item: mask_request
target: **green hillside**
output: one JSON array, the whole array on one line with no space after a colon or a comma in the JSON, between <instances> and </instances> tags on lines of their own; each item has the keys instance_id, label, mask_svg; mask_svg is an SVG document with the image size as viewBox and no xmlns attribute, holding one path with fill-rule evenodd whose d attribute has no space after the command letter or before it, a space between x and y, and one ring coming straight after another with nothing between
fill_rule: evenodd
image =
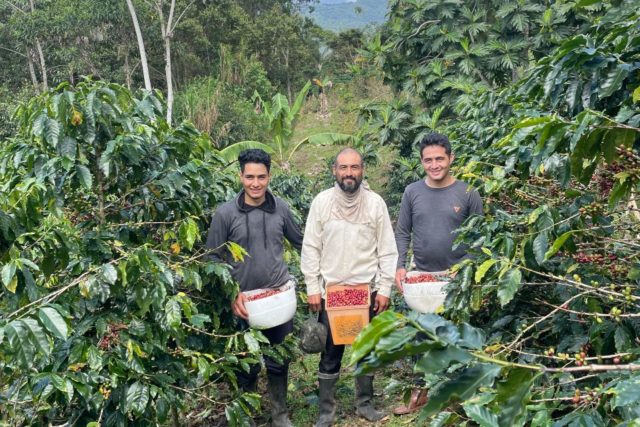
<instances>
[{"instance_id":1,"label":"green hillside","mask_svg":"<svg viewBox=\"0 0 640 427\"><path fill-rule=\"evenodd\" d=\"M362 28L371 24L376 25L384 22L387 6L387 0L359 0L354 2L346 2L335 4L331 4L323 3L315 5L312 12L307 11L305 15L310 17L319 25L324 28L334 31L340 31L353 28Z\"/></svg>"}]
</instances>

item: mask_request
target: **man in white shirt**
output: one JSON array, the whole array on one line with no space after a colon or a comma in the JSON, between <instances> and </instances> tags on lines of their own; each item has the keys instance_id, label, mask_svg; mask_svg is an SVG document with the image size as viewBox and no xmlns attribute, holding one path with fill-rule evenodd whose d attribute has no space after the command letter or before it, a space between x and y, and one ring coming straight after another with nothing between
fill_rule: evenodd
<instances>
[{"instance_id":1,"label":"man in white shirt","mask_svg":"<svg viewBox=\"0 0 640 427\"><path fill-rule=\"evenodd\" d=\"M348 148L341 151L337 156L332 169L337 182L333 188L323 191L313 200L307 221L301 254L301 270L305 278L309 305L312 311L320 312L318 321L326 325L329 332L325 349L322 353L319 366L320 415L316 427L325 427L333 425L335 414L335 392L345 345L335 345L332 339L327 314L322 305L327 283L355 284L367 283L372 286L370 316L381 313L388 307L398 255L393 231L385 202L379 195L373 192L363 180L364 168L362 157L356 150ZM373 375L356 377L356 398L357 414L370 421L378 421L385 416L373 407Z\"/></svg>"}]
</instances>

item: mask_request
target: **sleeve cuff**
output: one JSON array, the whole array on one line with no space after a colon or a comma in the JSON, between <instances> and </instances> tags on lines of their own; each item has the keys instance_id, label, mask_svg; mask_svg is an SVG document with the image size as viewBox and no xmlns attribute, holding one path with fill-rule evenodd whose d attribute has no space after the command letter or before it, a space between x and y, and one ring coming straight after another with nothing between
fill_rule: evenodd
<instances>
[{"instance_id":1,"label":"sleeve cuff","mask_svg":"<svg viewBox=\"0 0 640 427\"><path fill-rule=\"evenodd\" d=\"M306 287L307 295L313 295L320 294L322 293L322 289L319 283L318 282L312 283L306 282Z\"/></svg>"},{"instance_id":2,"label":"sleeve cuff","mask_svg":"<svg viewBox=\"0 0 640 427\"><path fill-rule=\"evenodd\" d=\"M390 298L391 294L391 286L387 285L384 286L380 285L377 290L378 294L382 295L388 298Z\"/></svg>"}]
</instances>

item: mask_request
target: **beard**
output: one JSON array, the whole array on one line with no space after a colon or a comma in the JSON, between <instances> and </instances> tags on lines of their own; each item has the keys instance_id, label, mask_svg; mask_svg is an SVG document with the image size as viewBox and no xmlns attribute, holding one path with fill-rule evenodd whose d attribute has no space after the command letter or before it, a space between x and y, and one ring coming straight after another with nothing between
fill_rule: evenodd
<instances>
[{"instance_id":1,"label":"beard","mask_svg":"<svg viewBox=\"0 0 640 427\"><path fill-rule=\"evenodd\" d=\"M347 193L354 193L358 190L360 186L362 181L362 177L352 176L348 176L341 179L337 179L337 183L342 190ZM344 181L350 179L348 183Z\"/></svg>"}]
</instances>

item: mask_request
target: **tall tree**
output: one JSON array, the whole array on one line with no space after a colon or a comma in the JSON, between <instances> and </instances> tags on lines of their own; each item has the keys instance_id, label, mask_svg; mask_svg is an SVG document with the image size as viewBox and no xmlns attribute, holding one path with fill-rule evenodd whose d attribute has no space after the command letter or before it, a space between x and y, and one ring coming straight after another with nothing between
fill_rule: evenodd
<instances>
[{"instance_id":1,"label":"tall tree","mask_svg":"<svg viewBox=\"0 0 640 427\"><path fill-rule=\"evenodd\" d=\"M144 81L145 89L150 91L152 89L151 82L149 74L149 70L144 41L137 16L137 14L132 0L126 0L127 6L132 19L132 21L136 35L136 39L137 41Z\"/></svg>"}]
</instances>

